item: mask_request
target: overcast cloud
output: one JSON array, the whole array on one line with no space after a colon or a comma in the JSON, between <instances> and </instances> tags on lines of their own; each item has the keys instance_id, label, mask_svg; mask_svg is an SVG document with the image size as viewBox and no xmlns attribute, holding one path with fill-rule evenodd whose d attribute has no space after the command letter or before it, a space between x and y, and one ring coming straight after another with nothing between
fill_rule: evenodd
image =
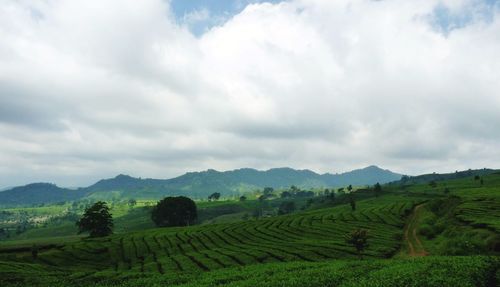
<instances>
[{"instance_id":1,"label":"overcast cloud","mask_svg":"<svg viewBox=\"0 0 500 287\"><path fill-rule=\"evenodd\" d=\"M35 181L54 182L64 186L88 185L97 179L123 173L144 177L169 178L186 172L211 168L222 170L244 167L263 169L284 166L311 169L318 172L340 172L373 164L406 174L500 166L500 4L495 1L464 0L382 1L343 0L294 0L286 2L250 4L239 13L197 34L189 26L197 19L207 20L211 11L203 11L181 21L171 10L169 1L155 0L34 1L4 1L0 7L0 187L24 184Z\"/></svg>"}]
</instances>

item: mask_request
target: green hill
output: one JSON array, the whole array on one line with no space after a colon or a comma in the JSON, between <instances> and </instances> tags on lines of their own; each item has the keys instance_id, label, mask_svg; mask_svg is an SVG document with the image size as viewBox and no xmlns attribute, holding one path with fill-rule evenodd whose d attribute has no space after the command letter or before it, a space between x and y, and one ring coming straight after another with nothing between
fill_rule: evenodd
<instances>
[{"instance_id":1,"label":"green hill","mask_svg":"<svg viewBox=\"0 0 500 287\"><path fill-rule=\"evenodd\" d=\"M101 199L105 200L127 198L156 199L169 195L183 195L195 198L205 198L216 191L225 196L238 195L245 192L266 187L281 188L287 188L293 185L303 188L332 187L337 187L349 185L371 185L377 182L384 183L400 179L402 175L381 169L375 166L371 166L366 168L340 174L318 174L308 170L296 170L289 168L278 168L265 171L260 171L253 169L240 169L231 171L221 172L214 170L209 170L201 172L193 172L171 179L144 179L123 175L119 175L113 178L101 180L91 186L74 190L65 189L49 184L32 184L0 192L0 205L9 205L49 203L72 200L83 198Z\"/></svg>"},{"instance_id":2,"label":"green hill","mask_svg":"<svg viewBox=\"0 0 500 287\"><path fill-rule=\"evenodd\" d=\"M86 192L80 189L78 190L73 190L59 187L54 184L46 183L33 183L25 186L17 187L0 192L0 205L17 205L34 204L58 202L70 201L73 200L78 199L86 195Z\"/></svg>"}]
</instances>

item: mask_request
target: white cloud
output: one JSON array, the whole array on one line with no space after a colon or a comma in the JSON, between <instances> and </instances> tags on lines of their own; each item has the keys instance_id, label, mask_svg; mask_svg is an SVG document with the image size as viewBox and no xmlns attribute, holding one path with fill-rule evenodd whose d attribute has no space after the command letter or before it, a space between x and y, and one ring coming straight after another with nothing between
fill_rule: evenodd
<instances>
[{"instance_id":1,"label":"white cloud","mask_svg":"<svg viewBox=\"0 0 500 287\"><path fill-rule=\"evenodd\" d=\"M462 9L486 9L480 1L377 1L347 0L337 1L299 0L274 4L252 4L226 22L195 38L188 29L189 23L176 24L166 2L161 0L137 1L54 1L12 1L0 7L0 186L7 186L36 180L53 181L66 185L87 184L96 179L120 173L146 177L171 177L190 170L288 166L323 171L341 171L370 164L377 164L400 172L415 173L490 166L495 168L499 157L500 91L500 26L498 6L491 6L487 18L478 17L444 34L432 20L436 7L444 5L456 14ZM209 12L198 11L192 21L205 21Z\"/></svg>"}]
</instances>

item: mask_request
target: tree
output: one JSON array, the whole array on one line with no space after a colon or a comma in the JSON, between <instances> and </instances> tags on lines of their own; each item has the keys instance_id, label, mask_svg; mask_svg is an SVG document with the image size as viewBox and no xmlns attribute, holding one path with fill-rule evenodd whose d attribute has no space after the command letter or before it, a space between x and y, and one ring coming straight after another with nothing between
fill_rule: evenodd
<instances>
[{"instance_id":1,"label":"tree","mask_svg":"<svg viewBox=\"0 0 500 287\"><path fill-rule=\"evenodd\" d=\"M352 189L352 185L349 185L347 188L348 191L351 192L353 188Z\"/></svg>"},{"instance_id":2,"label":"tree","mask_svg":"<svg viewBox=\"0 0 500 287\"><path fill-rule=\"evenodd\" d=\"M239 201L241 201L242 202L247 200L247 197L243 195L244 196L240 196Z\"/></svg>"},{"instance_id":3,"label":"tree","mask_svg":"<svg viewBox=\"0 0 500 287\"><path fill-rule=\"evenodd\" d=\"M403 175L401 178L401 182L404 183L405 183L410 180L410 177L407 175Z\"/></svg>"},{"instance_id":4,"label":"tree","mask_svg":"<svg viewBox=\"0 0 500 287\"><path fill-rule=\"evenodd\" d=\"M212 193L208 198L209 201L214 200L218 200L220 198L221 194L218 192L214 192L216 193Z\"/></svg>"},{"instance_id":5,"label":"tree","mask_svg":"<svg viewBox=\"0 0 500 287\"><path fill-rule=\"evenodd\" d=\"M138 202L134 199L130 199L128 202L128 205L131 207L135 206L137 203Z\"/></svg>"},{"instance_id":6,"label":"tree","mask_svg":"<svg viewBox=\"0 0 500 287\"><path fill-rule=\"evenodd\" d=\"M264 195L268 196L272 194L274 191L275 190L271 187L265 187L263 191Z\"/></svg>"},{"instance_id":7,"label":"tree","mask_svg":"<svg viewBox=\"0 0 500 287\"><path fill-rule=\"evenodd\" d=\"M355 211L356 207L356 203L354 197L354 195L353 197L351 193L349 196L349 202L351 206L352 211Z\"/></svg>"},{"instance_id":8,"label":"tree","mask_svg":"<svg viewBox=\"0 0 500 287\"><path fill-rule=\"evenodd\" d=\"M482 177L481 176L480 183L481 187L484 183L484 181Z\"/></svg>"},{"instance_id":9,"label":"tree","mask_svg":"<svg viewBox=\"0 0 500 287\"><path fill-rule=\"evenodd\" d=\"M376 197L378 197L382 191L381 185L377 182L374 187L374 192Z\"/></svg>"},{"instance_id":10,"label":"tree","mask_svg":"<svg viewBox=\"0 0 500 287\"><path fill-rule=\"evenodd\" d=\"M357 252L360 259L362 259L362 252L367 246L368 248L368 231L364 229L358 229L354 230L350 233L345 235L345 242L354 246Z\"/></svg>"},{"instance_id":11,"label":"tree","mask_svg":"<svg viewBox=\"0 0 500 287\"><path fill-rule=\"evenodd\" d=\"M281 194L281 198L287 198L292 197L292 193L291 193L288 191L283 191Z\"/></svg>"},{"instance_id":12,"label":"tree","mask_svg":"<svg viewBox=\"0 0 500 287\"><path fill-rule=\"evenodd\" d=\"M308 208L314 203L314 200L312 199L308 199L306 202L305 207Z\"/></svg>"},{"instance_id":13,"label":"tree","mask_svg":"<svg viewBox=\"0 0 500 287\"><path fill-rule=\"evenodd\" d=\"M329 195L329 199L332 201L336 200L335 199L335 193L333 189L332 189L331 193Z\"/></svg>"},{"instance_id":14,"label":"tree","mask_svg":"<svg viewBox=\"0 0 500 287\"><path fill-rule=\"evenodd\" d=\"M197 218L197 208L195 202L191 199L187 197L181 196L176 197L167 197L158 202L156 206L152 209L151 217L153 221L156 225L161 227L182 226L193 224Z\"/></svg>"},{"instance_id":15,"label":"tree","mask_svg":"<svg viewBox=\"0 0 500 287\"><path fill-rule=\"evenodd\" d=\"M287 202L282 202L279 207L278 212L279 215L287 214L293 212L295 209L295 203L292 201L285 201Z\"/></svg>"},{"instance_id":16,"label":"tree","mask_svg":"<svg viewBox=\"0 0 500 287\"><path fill-rule=\"evenodd\" d=\"M257 219L261 217L262 215L262 209L260 208L255 208L252 213L252 216Z\"/></svg>"},{"instance_id":17,"label":"tree","mask_svg":"<svg viewBox=\"0 0 500 287\"><path fill-rule=\"evenodd\" d=\"M32 244L31 251L31 252L33 260L36 260L38 256L38 251L39 249L37 245L35 243L33 246Z\"/></svg>"},{"instance_id":18,"label":"tree","mask_svg":"<svg viewBox=\"0 0 500 287\"><path fill-rule=\"evenodd\" d=\"M99 201L86 209L82 217L76 223L79 229L79 234L85 232L89 232L90 237L101 237L109 235L112 233L113 223L112 215L109 211L109 207L107 206L106 202Z\"/></svg>"}]
</instances>

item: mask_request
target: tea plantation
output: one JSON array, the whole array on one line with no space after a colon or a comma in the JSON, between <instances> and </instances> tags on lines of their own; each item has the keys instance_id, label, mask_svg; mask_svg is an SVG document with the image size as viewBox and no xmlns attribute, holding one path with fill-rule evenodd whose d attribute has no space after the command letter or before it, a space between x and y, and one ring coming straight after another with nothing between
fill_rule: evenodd
<instances>
[{"instance_id":1,"label":"tea plantation","mask_svg":"<svg viewBox=\"0 0 500 287\"><path fill-rule=\"evenodd\" d=\"M431 186L423 184L404 187L393 185L385 186L383 195L371 196L357 202L355 210L348 204L306 210L286 215L217 224L198 225L187 227L157 228L119 234L97 239L79 239L69 242L57 241L41 244L36 258L32 257L30 243L15 245L0 245L0 286L7 286L249 286L495 286L500 278L498 256L500 249L499 231L500 213L499 205L500 175L494 174L484 178L484 185L480 185L471 178L440 182ZM369 231L368 246L363 253L363 259L358 259L356 251L343 237L358 227ZM413 257L408 255L411 242L427 250L424 257ZM472 243L468 244L460 234L469 236ZM415 206L421 206L422 212L414 213ZM475 238L482 238L484 242L475 244ZM450 254L467 256L445 256Z\"/></svg>"}]
</instances>

